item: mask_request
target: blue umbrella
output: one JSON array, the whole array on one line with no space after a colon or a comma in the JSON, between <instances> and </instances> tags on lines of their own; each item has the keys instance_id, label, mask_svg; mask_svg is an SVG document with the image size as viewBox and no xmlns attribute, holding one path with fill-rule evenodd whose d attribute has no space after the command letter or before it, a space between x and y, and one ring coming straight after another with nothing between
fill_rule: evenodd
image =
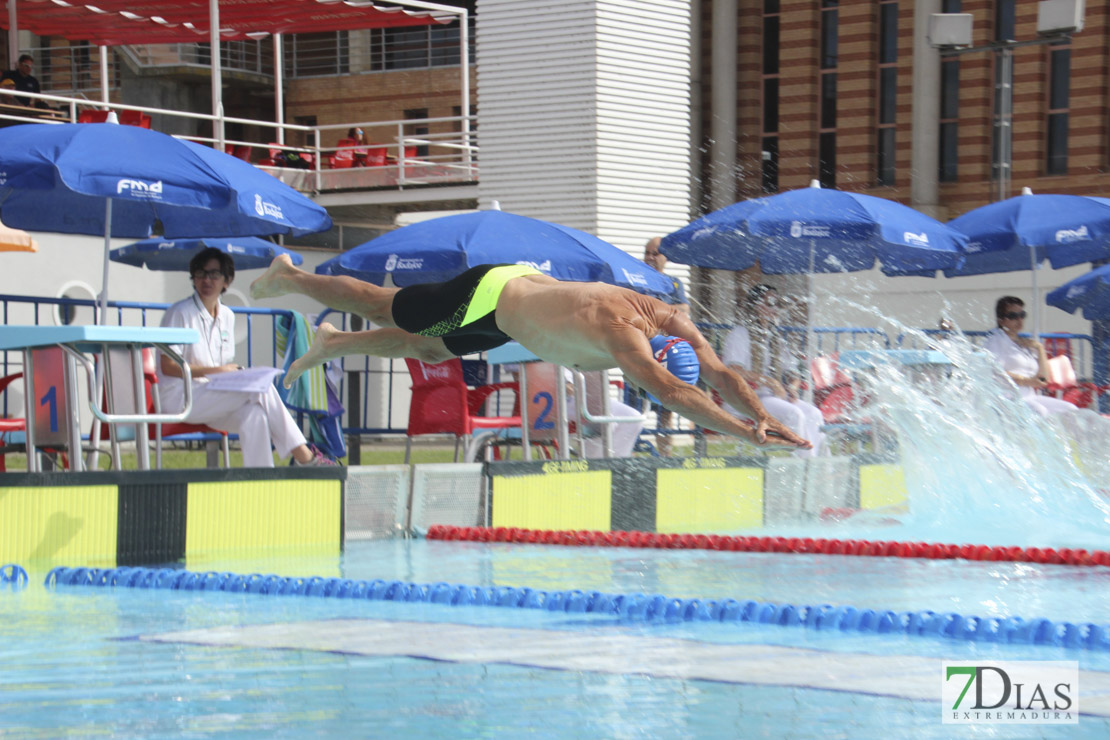
<instances>
[{"instance_id":1,"label":"blue umbrella","mask_svg":"<svg viewBox=\"0 0 1110 740\"><path fill-rule=\"evenodd\" d=\"M159 271L186 271L195 254L206 248L215 248L233 257L237 269L266 268L279 253L289 255L294 265L302 265L303 259L301 255L261 238L248 236L247 237L182 239L149 239L111 250L110 259L117 262Z\"/></svg>"},{"instance_id":2,"label":"blue umbrella","mask_svg":"<svg viewBox=\"0 0 1110 740\"><path fill-rule=\"evenodd\" d=\"M1032 270L1033 312L1033 328L1036 335L1040 335L1040 316L1036 268L1046 260L1056 269L1110 257L1110 198L1054 194L1034 195L1029 188L1023 188L1022 195L979 207L949 222L949 226L969 236L968 255L962 265L944 270L947 277L1027 270Z\"/></svg>"},{"instance_id":3,"label":"blue umbrella","mask_svg":"<svg viewBox=\"0 0 1110 740\"><path fill-rule=\"evenodd\" d=\"M283 234L301 235L330 228L331 220L324 209L263 171L222 152L140 127L103 123L95 124L29 124L0 129L0 219L8 226L30 230L105 235L104 286L101 295L102 317L106 303L109 236L147 238L158 228L167 238Z\"/></svg>"},{"instance_id":4,"label":"blue umbrella","mask_svg":"<svg viewBox=\"0 0 1110 740\"><path fill-rule=\"evenodd\" d=\"M707 215L662 239L661 250L671 261L708 268L740 270L759 264L765 274L811 274L819 272L848 272L872 269L878 261L884 272L895 274L919 270L933 270L958 264L968 239L945 225L913 209L893 201L859 193L822 189L815 180L809 187L733 204Z\"/></svg>"},{"instance_id":5,"label":"blue umbrella","mask_svg":"<svg viewBox=\"0 0 1110 740\"><path fill-rule=\"evenodd\" d=\"M561 280L611 283L649 294L668 295L675 289L672 281L646 264L605 241L584 232L557 224L499 211L482 211L432 219L400 228L369 241L319 265L315 271L320 274L347 275L380 285L391 279L396 287L447 280L476 265L506 263L532 265L544 273Z\"/></svg>"},{"instance_id":6,"label":"blue umbrella","mask_svg":"<svg viewBox=\"0 0 1110 740\"><path fill-rule=\"evenodd\" d=\"M1050 292L1046 297L1046 302L1069 313L1082 309L1083 318L1090 320L1110 319L1110 265L1104 265L1068 282Z\"/></svg>"},{"instance_id":7,"label":"blue umbrella","mask_svg":"<svg viewBox=\"0 0 1110 740\"><path fill-rule=\"evenodd\" d=\"M1034 195L1029 188L1024 188L1021 195L977 208L949 222L949 226L967 235L970 240L967 257L961 266L944 270L947 276L987 274L1028 269L1046 260L1056 269L1110 257L1110 199L1087 196L1048 194Z\"/></svg>"},{"instance_id":8,"label":"blue umbrella","mask_svg":"<svg viewBox=\"0 0 1110 740\"><path fill-rule=\"evenodd\" d=\"M765 274L809 274L808 305L813 306L812 274L817 273L862 271L873 268L878 261L885 273L897 274L906 271L933 270L959 263L967 238L919 211L889 200L858 193L823 189L815 179L810 186L762 198L742 201L710 213L662 239L660 251L672 261L708 268L742 270L758 264ZM807 356L814 356L813 332L806 330Z\"/></svg>"}]
</instances>

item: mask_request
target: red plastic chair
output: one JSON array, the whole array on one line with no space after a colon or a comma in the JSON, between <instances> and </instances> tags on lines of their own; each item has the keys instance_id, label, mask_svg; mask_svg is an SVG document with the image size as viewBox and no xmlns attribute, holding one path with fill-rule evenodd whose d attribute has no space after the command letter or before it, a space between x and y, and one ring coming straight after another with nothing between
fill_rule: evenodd
<instances>
[{"instance_id":1,"label":"red plastic chair","mask_svg":"<svg viewBox=\"0 0 1110 740\"><path fill-rule=\"evenodd\" d=\"M813 403L821 410L826 422L830 424L843 423L845 414L851 408L854 398L851 376L839 369L838 353L816 357L809 363L814 384Z\"/></svg>"},{"instance_id":2,"label":"red plastic chair","mask_svg":"<svg viewBox=\"0 0 1110 740\"><path fill-rule=\"evenodd\" d=\"M344 138L338 141L337 146L340 147L334 154L329 155L328 159L329 165L332 169L339 169L350 168L354 166L356 160L354 144L354 140Z\"/></svg>"},{"instance_id":3,"label":"red plastic chair","mask_svg":"<svg viewBox=\"0 0 1110 740\"><path fill-rule=\"evenodd\" d=\"M162 441L220 441L225 467L231 468L228 432L210 427L205 424L179 423L158 423L148 425L149 434L155 441L155 468L162 468ZM142 353L143 361L144 384L146 391L146 400L148 413L158 413L162 410L157 385L158 380L155 365L155 354L151 348L144 348ZM106 438L107 428L102 426L102 438Z\"/></svg>"},{"instance_id":4,"label":"red plastic chair","mask_svg":"<svg viewBox=\"0 0 1110 740\"><path fill-rule=\"evenodd\" d=\"M236 158L246 161L249 161L250 157L250 148L246 145L241 145L225 144L225 153Z\"/></svg>"},{"instance_id":5,"label":"red plastic chair","mask_svg":"<svg viewBox=\"0 0 1110 740\"><path fill-rule=\"evenodd\" d=\"M1058 354L1049 358L1048 363L1048 384L1044 392L1070 402L1081 408L1086 408L1092 406L1097 410L1097 399L1110 388L1106 386L1100 386L1091 382L1079 382L1070 358L1067 354Z\"/></svg>"},{"instance_id":6,"label":"red plastic chair","mask_svg":"<svg viewBox=\"0 0 1110 740\"><path fill-rule=\"evenodd\" d=\"M383 146L372 146L366 148L364 157L362 163L363 166L372 167L383 167L387 165L387 147Z\"/></svg>"},{"instance_id":7,"label":"red plastic chair","mask_svg":"<svg viewBox=\"0 0 1110 740\"><path fill-rule=\"evenodd\" d=\"M1063 355L1071 358L1071 345L1069 337L1044 337L1043 342L1047 356L1051 358Z\"/></svg>"},{"instance_id":8,"label":"red plastic chair","mask_svg":"<svg viewBox=\"0 0 1110 740\"><path fill-rule=\"evenodd\" d=\"M151 116L140 111L128 110L123 110L118 112L118 117L120 124L136 126L147 129L151 128Z\"/></svg>"},{"instance_id":9,"label":"red plastic chair","mask_svg":"<svg viewBox=\"0 0 1110 740\"><path fill-rule=\"evenodd\" d=\"M458 462L460 445L465 439L468 443L476 431L513 428L521 429L521 416L493 417L481 415L482 407L491 394L501 390L517 390L516 383L497 383L484 385L474 389L468 388L464 380L461 360L457 358L433 365L406 358L406 362L412 381L405 458L405 463L409 463L412 437L429 434L450 434L456 437L455 460Z\"/></svg>"},{"instance_id":10,"label":"red plastic chair","mask_svg":"<svg viewBox=\"0 0 1110 740\"><path fill-rule=\"evenodd\" d=\"M103 110L87 109L80 112L78 118L78 123L90 123L105 122L107 119L109 111Z\"/></svg>"},{"instance_id":11,"label":"red plastic chair","mask_svg":"<svg viewBox=\"0 0 1110 740\"><path fill-rule=\"evenodd\" d=\"M7 438L7 434L13 432L23 432L26 428L26 423L24 418L0 418L0 449L6 449L9 447ZM0 393L3 393L12 382L23 377L23 373L20 372L0 378ZM6 457L3 451L0 451L0 472L6 471ZM10 449L6 451L14 451Z\"/></svg>"},{"instance_id":12,"label":"red plastic chair","mask_svg":"<svg viewBox=\"0 0 1110 740\"><path fill-rule=\"evenodd\" d=\"M280 144L276 142L270 142L268 145L269 149L264 157L259 158L255 164L258 166L272 167L277 166L276 161L277 154L280 152Z\"/></svg>"}]
</instances>

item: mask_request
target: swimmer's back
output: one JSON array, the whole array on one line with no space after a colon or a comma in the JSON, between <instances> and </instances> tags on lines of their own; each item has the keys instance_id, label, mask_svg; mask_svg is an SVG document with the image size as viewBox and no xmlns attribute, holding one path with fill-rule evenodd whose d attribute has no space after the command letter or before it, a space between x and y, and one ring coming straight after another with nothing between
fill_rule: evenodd
<instances>
[{"instance_id":1,"label":"swimmer's back","mask_svg":"<svg viewBox=\"0 0 1110 740\"><path fill-rule=\"evenodd\" d=\"M648 338L657 334L675 311L660 301L623 288L600 283L563 282L544 275L528 275L510 280L501 294L496 313L497 326L505 333L544 359L586 369L613 367L610 340L633 327Z\"/></svg>"}]
</instances>

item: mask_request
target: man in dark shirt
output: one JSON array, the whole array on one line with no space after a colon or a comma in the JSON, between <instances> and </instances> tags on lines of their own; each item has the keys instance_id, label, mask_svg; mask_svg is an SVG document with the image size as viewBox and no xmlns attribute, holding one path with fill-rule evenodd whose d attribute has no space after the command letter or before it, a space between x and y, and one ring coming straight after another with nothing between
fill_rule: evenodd
<instances>
[{"instance_id":1,"label":"man in dark shirt","mask_svg":"<svg viewBox=\"0 0 1110 740\"><path fill-rule=\"evenodd\" d=\"M662 237L654 237L646 243L643 261L662 274L668 259L659 251ZM666 276L671 279L675 287L675 291L672 295L662 299L667 303L676 306L688 316L690 311L682 284L679 280ZM659 429L666 430L671 428L673 417L672 411L659 404L652 403L652 408L657 414L657 425ZM672 444L669 436L665 433L656 435L656 447L661 456L670 457L672 453Z\"/></svg>"},{"instance_id":2,"label":"man in dark shirt","mask_svg":"<svg viewBox=\"0 0 1110 740\"><path fill-rule=\"evenodd\" d=\"M32 74L34 62L32 56L28 54L24 54L19 57L17 68L4 73L2 79L12 79L15 84L15 91L41 93L40 83ZM3 96L5 99L0 102L9 103L15 102L30 107L45 109L49 107L47 103L40 99L34 99L23 97L14 97L14 99Z\"/></svg>"}]
</instances>

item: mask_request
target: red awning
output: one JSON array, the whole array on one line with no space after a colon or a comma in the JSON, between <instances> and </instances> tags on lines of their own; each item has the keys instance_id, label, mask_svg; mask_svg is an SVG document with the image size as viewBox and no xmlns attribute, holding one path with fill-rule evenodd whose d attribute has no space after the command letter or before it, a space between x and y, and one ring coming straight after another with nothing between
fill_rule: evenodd
<instances>
[{"instance_id":1,"label":"red awning","mask_svg":"<svg viewBox=\"0 0 1110 740\"><path fill-rule=\"evenodd\" d=\"M40 36L55 36L107 46L131 44L185 43L209 41L209 0L93 0L87 4L74 0L16 0L17 27ZM224 41L254 39L277 33L308 33L358 29L429 25L449 22L458 17L450 14L407 10L400 7L382 7L364 2L337 0L219 0L220 39ZM7 13L0 17L0 28L9 29Z\"/></svg>"}]
</instances>

